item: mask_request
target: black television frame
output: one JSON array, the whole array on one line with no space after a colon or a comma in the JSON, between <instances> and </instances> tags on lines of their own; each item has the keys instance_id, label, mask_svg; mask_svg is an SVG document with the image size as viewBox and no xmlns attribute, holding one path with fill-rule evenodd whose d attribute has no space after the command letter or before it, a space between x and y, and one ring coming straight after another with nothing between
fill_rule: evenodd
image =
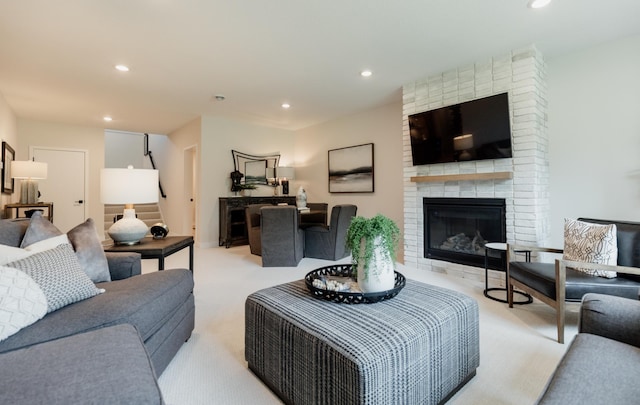
<instances>
[{"instance_id":1,"label":"black television frame","mask_svg":"<svg viewBox=\"0 0 640 405\"><path fill-rule=\"evenodd\" d=\"M420 165L494 159L510 158L513 156L511 126L511 112L509 106L509 94L505 92L414 114L408 115L413 166Z\"/></svg>"}]
</instances>

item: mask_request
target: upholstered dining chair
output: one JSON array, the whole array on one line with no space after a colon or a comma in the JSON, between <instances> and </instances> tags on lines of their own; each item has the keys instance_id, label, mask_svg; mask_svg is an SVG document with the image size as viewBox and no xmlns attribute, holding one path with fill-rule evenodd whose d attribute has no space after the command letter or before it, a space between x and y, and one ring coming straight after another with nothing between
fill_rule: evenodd
<instances>
[{"instance_id":1,"label":"upholstered dining chair","mask_svg":"<svg viewBox=\"0 0 640 405\"><path fill-rule=\"evenodd\" d=\"M269 204L250 204L245 209L245 220L247 228L247 232L251 255L252 254L260 256L262 251L260 229L260 209Z\"/></svg>"},{"instance_id":2,"label":"upholstered dining chair","mask_svg":"<svg viewBox=\"0 0 640 405\"><path fill-rule=\"evenodd\" d=\"M331 218L329 226L315 226L304 228L305 240L305 257L317 258L331 260L337 260L348 256L350 253L346 246L346 234L352 218L356 216L357 206L349 204L343 204L332 207Z\"/></svg>"},{"instance_id":3,"label":"upholstered dining chair","mask_svg":"<svg viewBox=\"0 0 640 405\"><path fill-rule=\"evenodd\" d=\"M297 266L304 254L304 231L299 228L298 217L298 211L296 207L287 205L288 206L265 206L260 209L261 222L262 264L263 267L288 267Z\"/></svg>"},{"instance_id":4,"label":"upholstered dining chair","mask_svg":"<svg viewBox=\"0 0 640 405\"><path fill-rule=\"evenodd\" d=\"M556 312L557 336L558 343L564 343L565 309L566 303L580 303L585 293L597 293L639 299L640 290L640 223L578 218L583 222L601 225L616 225L615 237L617 244L617 265L610 265L563 259L555 259L555 263L515 261L514 250L520 249L534 252L563 253L565 250L533 247L516 247L508 244L507 251L507 292L509 308L513 308L514 288L518 288L553 308ZM608 278L590 274L597 271L599 275L604 271L612 271L617 273L614 277ZM584 247L586 251L593 252L594 247ZM602 245L602 241L596 241L597 245ZM565 239L565 249L568 244ZM590 237L585 235L585 239Z\"/></svg>"}]
</instances>

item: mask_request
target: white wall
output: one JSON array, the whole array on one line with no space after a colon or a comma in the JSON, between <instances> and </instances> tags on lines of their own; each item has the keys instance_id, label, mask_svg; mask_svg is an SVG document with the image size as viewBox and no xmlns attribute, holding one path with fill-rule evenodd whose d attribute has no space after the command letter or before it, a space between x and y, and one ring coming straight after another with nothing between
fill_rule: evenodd
<instances>
[{"instance_id":1,"label":"white wall","mask_svg":"<svg viewBox=\"0 0 640 405\"><path fill-rule=\"evenodd\" d=\"M640 34L582 51L549 59L548 66L551 232L551 246L562 247L563 218L588 217L606 219L640 221Z\"/></svg>"},{"instance_id":2,"label":"white wall","mask_svg":"<svg viewBox=\"0 0 640 405\"><path fill-rule=\"evenodd\" d=\"M16 151L16 157L19 161L28 159L29 147L33 146L46 147L52 147L87 150L88 154L89 177L88 181L89 187L86 199L88 217L92 218L98 223L102 223L104 216L104 208L100 198L100 169L104 167L104 132L103 128L86 127L55 123L51 123L19 118L18 121L19 147ZM16 201L19 196L15 196Z\"/></svg>"},{"instance_id":3,"label":"white wall","mask_svg":"<svg viewBox=\"0 0 640 405\"><path fill-rule=\"evenodd\" d=\"M5 141L17 152L19 149L18 139L17 120L16 116L8 105L3 95L0 92L0 141ZM2 205L16 201L19 199L19 195L15 193L13 194L0 194L0 204Z\"/></svg>"},{"instance_id":4,"label":"white wall","mask_svg":"<svg viewBox=\"0 0 640 405\"><path fill-rule=\"evenodd\" d=\"M138 169L146 167L144 161L149 159L144 156L144 134L111 130L104 130L105 154L105 168L126 168L129 164Z\"/></svg>"},{"instance_id":5,"label":"white wall","mask_svg":"<svg viewBox=\"0 0 640 405\"><path fill-rule=\"evenodd\" d=\"M403 177L402 158L403 154L402 135L402 101L399 94L397 102L307 128L296 132L295 164L296 176L293 192L302 184L305 189L309 202L328 202L330 207L339 204L354 204L358 206L358 215L368 217L381 213L392 219L403 229ZM374 142L374 193L328 193L328 150L357 145ZM403 251L401 247L398 252L398 260L403 261Z\"/></svg>"},{"instance_id":6,"label":"white wall","mask_svg":"<svg viewBox=\"0 0 640 405\"><path fill-rule=\"evenodd\" d=\"M164 142L160 142L161 137L150 137L150 148L153 153L157 166L160 171L160 179L167 198L160 198L160 205L165 222L168 226L171 234L178 235L189 234L183 225L186 210L190 208L185 199L189 193L184 189L190 185L184 185L185 171L183 161L184 149L194 147L200 150L201 124L201 119L199 118L188 123L184 126L168 135ZM198 223L196 229L195 240L198 245L202 246L201 228ZM196 175L203 176L198 169ZM196 207L196 213L199 208L199 203ZM209 246L209 241L204 245Z\"/></svg>"},{"instance_id":7,"label":"white wall","mask_svg":"<svg viewBox=\"0 0 640 405\"><path fill-rule=\"evenodd\" d=\"M230 174L234 169L231 149L254 155L263 155L280 154L282 166L294 160L294 133L287 130L271 128L215 117L205 116L202 119L202 134L201 143L202 147L200 167L201 178L199 182L200 186L198 224L201 228L199 234L203 245L218 246L219 236L219 197L232 196ZM273 189L265 187L260 190L253 191L251 195L273 195Z\"/></svg>"}]
</instances>

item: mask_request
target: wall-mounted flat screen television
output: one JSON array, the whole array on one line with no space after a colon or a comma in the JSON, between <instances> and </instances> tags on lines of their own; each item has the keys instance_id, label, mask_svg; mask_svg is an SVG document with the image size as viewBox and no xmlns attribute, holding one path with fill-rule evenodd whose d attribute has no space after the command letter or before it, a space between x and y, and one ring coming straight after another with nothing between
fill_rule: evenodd
<instances>
[{"instance_id":1,"label":"wall-mounted flat screen television","mask_svg":"<svg viewBox=\"0 0 640 405\"><path fill-rule=\"evenodd\" d=\"M489 159L511 158L512 154L508 92L492 96L432 110L414 114L408 116L411 142L413 165L419 165Z\"/></svg>"}]
</instances>

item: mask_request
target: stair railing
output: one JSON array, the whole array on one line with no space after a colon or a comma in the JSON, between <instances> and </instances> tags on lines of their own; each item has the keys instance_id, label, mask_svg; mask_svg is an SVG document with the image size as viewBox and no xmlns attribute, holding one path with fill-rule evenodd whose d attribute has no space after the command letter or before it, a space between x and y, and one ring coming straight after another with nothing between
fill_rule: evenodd
<instances>
[{"instance_id":1,"label":"stair railing","mask_svg":"<svg viewBox=\"0 0 640 405\"><path fill-rule=\"evenodd\" d=\"M144 155L149 157L152 167L155 171L157 169L152 155L152 151L150 150L149 149L148 144L149 146L148 139L148 133L144 133ZM159 177L158 184L159 188L162 198L166 198L166 194L165 194Z\"/></svg>"}]
</instances>

